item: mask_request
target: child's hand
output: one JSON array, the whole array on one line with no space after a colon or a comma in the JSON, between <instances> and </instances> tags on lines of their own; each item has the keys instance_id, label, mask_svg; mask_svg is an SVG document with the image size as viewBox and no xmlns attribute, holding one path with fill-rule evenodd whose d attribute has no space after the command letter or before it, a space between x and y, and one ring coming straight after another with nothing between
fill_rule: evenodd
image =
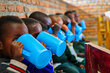
<instances>
[{"instance_id":1,"label":"child's hand","mask_svg":"<svg viewBox=\"0 0 110 73\"><path fill-rule=\"evenodd\" d=\"M72 19L71 17L71 21L73 26L77 24L78 24L73 17Z\"/></svg>"},{"instance_id":2,"label":"child's hand","mask_svg":"<svg viewBox=\"0 0 110 73\"><path fill-rule=\"evenodd\" d=\"M65 33L68 29L68 27L67 26L63 24L62 27L63 30L65 30Z\"/></svg>"},{"instance_id":3,"label":"child's hand","mask_svg":"<svg viewBox=\"0 0 110 73\"><path fill-rule=\"evenodd\" d=\"M23 44L21 42L17 41L13 41L11 45L11 51L12 55L11 53L11 58L18 60L20 60L22 58L22 54Z\"/></svg>"},{"instance_id":4,"label":"child's hand","mask_svg":"<svg viewBox=\"0 0 110 73\"><path fill-rule=\"evenodd\" d=\"M41 42L41 43L46 49L46 43Z\"/></svg>"},{"instance_id":5,"label":"child's hand","mask_svg":"<svg viewBox=\"0 0 110 73\"><path fill-rule=\"evenodd\" d=\"M80 67L81 69L85 68L85 66L81 64Z\"/></svg>"}]
</instances>

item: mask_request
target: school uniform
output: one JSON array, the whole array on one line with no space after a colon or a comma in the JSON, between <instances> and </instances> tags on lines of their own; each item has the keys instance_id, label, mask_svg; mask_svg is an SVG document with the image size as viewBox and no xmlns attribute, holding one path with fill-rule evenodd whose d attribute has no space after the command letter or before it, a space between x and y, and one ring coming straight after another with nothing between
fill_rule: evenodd
<instances>
[{"instance_id":1,"label":"school uniform","mask_svg":"<svg viewBox=\"0 0 110 73\"><path fill-rule=\"evenodd\" d=\"M54 64L61 63L54 69L57 70L62 70L66 73L85 73L85 70L84 69L80 69L79 67L81 64L81 62L78 62L75 57L76 56L72 55L68 47L68 45L63 55L59 57L58 57L55 55L53 55L53 62Z\"/></svg>"},{"instance_id":2,"label":"school uniform","mask_svg":"<svg viewBox=\"0 0 110 73\"><path fill-rule=\"evenodd\" d=\"M54 69L53 71L53 62L51 60L50 62L47 66L41 69L37 69L36 66L25 59L21 61L23 62L22 63L26 64L28 66L27 69L30 73L53 73Z\"/></svg>"},{"instance_id":3,"label":"school uniform","mask_svg":"<svg viewBox=\"0 0 110 73\"><path fill-rule=\"evenodd\" d=\"M85 49L84 44L88 42L82 40L81 41L73 42L73 46L77 54L78 53L85 53Z\"/></svg>"},{"instance_id":4,"label":"school uniform","mask_svg":"<svg viewBox=\"0 0 110 73\"><path fill-rule=\"evenodd\" d=\"M13 59L0 58L0 73L30 73L26 70L27 68L28 67L24 64L20 62Z\"/></svg>"}]
</instances>

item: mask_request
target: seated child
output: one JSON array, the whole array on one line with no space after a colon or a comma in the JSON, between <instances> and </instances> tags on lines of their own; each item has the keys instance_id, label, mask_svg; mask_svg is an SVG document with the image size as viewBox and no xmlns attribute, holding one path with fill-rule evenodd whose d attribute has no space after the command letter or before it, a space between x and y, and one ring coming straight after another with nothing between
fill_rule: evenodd
<instances>
[{"instance_id":1,"label":"seated child","mask_svg":"<svg viewBox=\"0 0 110 73\"><path fill-rule=\"evenodd\" d=\"M42 27L42 31L47 31L45 32L49 33L48 30L50 26L50 25L52 22L49 16L44 13L37 11L35 12L34 12L28 17L31 18L32 18L38 21L40 22L38 23L40 23ZM53 36L55 36L54 34ZM56 31L56 30L55 29L55 31Z\"/></svg>"},{"instance_id":2,"label":"seated child","mask_svg":"<svg viewBox=\"0 0 110 73\"><path fill-rule=\"evenodd\" d=\"M84 43L85 43L87 42L83 42L79 40L79 38L82 39L82 37L80 33L79 36L75 38L77 41L73 42L73 46L78 56L83 56L84 58L85 54L83 53L85 53L84 48ZM75 33L76 36L77 34L75 29L76 25L77 25L79 24L75 21L74 16L74 15L71 11L67 11L66 13L65 11L65 15L69 17L71 19L71 23L73 24L70 24L74 27L71 27L71 31ZM77 31L79 32L83 31L81 30Z\"/></svg>"},{"instance_id":3,"label":"seated child","mask_svg":"<svg viewBox=\"0 0 110 73\"><path fill-rule=\"evenodd\" d=\"M32 34L33 37L34 35L35 39L39 33L42 32L42 27L38 21L34 19L30 18L24 18L22 19L28 28L29 33ZM51 63L50 61L50 64L49 64L45 67L42 69L38 69L32 64L26 60L24 59L22 62L28 66L27 70L31 73L53 73L53 67ZM45 45L45 47L46 47L46 46Z\"/></svg>"},{"instance_id":4,"label":"seated child","mask_svg":"<svg viewBox=\"0 0 110 73\"><path fill-rule=\"evenodd\" d=\"M71 19L65 15L59 15L62 19L63 20L63 24L62 28L65 32L66 31L69 29L71 32L71 26L72 28L71 23ZM74 40L75 40L75 39L74 38Z\"/></svg>"},{"instance_id":5,"label":"seated child","mask_svg":"<svg viewBox=\"0 0 110 73\"><path fill-rule=\"evenodd\" d=\"M74 14L74 18L76 22L77 22L80 27L82 27L83 30L86 30L86 25L84 21L84 20L80 20L79 16L79 12L78 14L74 9L72 12ZM85 38L83 37L85 37L83 33L81 34L82 36L82 41L85 41ZM81 22L83 21L84 23Z\"/></svg>"},{"instance_id":6,"label":"seated child","mask_svg":"<svg viewBox=\"0 0 110 73\"><path fill-rule=\"evenodd\" d=\"M62 19L64 24L66 24L64 28L64 26L62 26L62 29L65 31L69 29L71 30L71 25L70 27L71 22L70 18L66 17L68 16L63 15L59 15ZM75 54L76 59L80 62L85 65L84 58L81 58L77 56L77 54L74 49L73 46L72 42L68 43L67 41L67 45L70 50L70 51L74 56ZM73 41L75 40L74 38ZM67 26L68 26L68 27L67 28Z\"/></svg>"},{"instance_id":7,"label":"seated child","mask_svg":"<svg viewBox=\"0 0 110 73\"><path fill-rule=\"evenodd\" d=\"M52 21L52 24L50 25L49 32L50 34L52 34L52 35L56 35L56 37L58 37L60 40L65 41L66 40L66 37L63 31L61 29L62 28L63 22L62 20L61 17L57 16L57 15L49 15L50 18L51 18ZM54 26L56 26L57 25L57 27L53 31ZM56 34L53 34L53 33L56 33ZM56 33L57 32L57 33Z\"/></svg>"},{"instance_id":8,"label":"seated child","mask_svg":"<svg viewBox=\"0 0 110 73\"><path fill-rule=\"evenodd\" d=\"M81 64L81 63L77 61L74 55L72 55L68 47L67 46L66 50L62 56L58 57L54 55L53 56L53 61L55 65L56 65L58 66L54 69L57 70L62 70L66 73L85 73L84 70L85 69L80 69L85 67ZM63 22L61 18L59 16L53 15L49 15L52 21L52 22L51 26L56 24L60 24L58 25L62 26ZM58 31L55 32L58 34ZM58 27L57 25L57 27L56 30Z\"/></svg>"},{"instance_id":9,"label":"seated child","mask_svg":"<svg viewBox=\"0 0 110 73\"><path fill-rule=\"evenodd\" d=\"M21 35L29 33L28 32L28 30L26 26L21 19L15 16L2 16L0 19L0 73L25 73L26 71L27 66L20 62L18 61L21 61L23 59L22 54L23 44L19 43L21 42L15 41L13 41L21 36Z\"/></svg>"}]
</instances>

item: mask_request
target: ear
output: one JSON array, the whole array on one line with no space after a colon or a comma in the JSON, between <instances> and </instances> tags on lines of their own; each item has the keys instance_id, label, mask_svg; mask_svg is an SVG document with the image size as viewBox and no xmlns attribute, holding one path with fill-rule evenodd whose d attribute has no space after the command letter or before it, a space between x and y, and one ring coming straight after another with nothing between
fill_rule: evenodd
<instances>
[{"instance_id":1,"label":"ear","mask_svg":"<svg viewBox=\"0 0 110 73\"><path fill-rule=\"evenodd\" d=\"M1 40L0 41L0 50L4 49L3 48L3 44Z\"/></svg>"}]
</instances>

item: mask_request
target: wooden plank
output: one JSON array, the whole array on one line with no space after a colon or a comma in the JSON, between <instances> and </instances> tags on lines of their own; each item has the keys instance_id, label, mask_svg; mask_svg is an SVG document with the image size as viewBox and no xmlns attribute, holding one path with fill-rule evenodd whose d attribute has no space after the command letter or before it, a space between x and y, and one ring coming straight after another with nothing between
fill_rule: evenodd
<instances>
[{"instance_id":1,"label":"wooden plank","mask_svg":"<svg viewBox=\"0 0 110 73\"><path fill-rule=\"evenodd\" d=\"M97 72L104 73L110 73L110 50L107 49L96 45L91 43L86 43L85 46L85 53L86 67L86 73L99 73Z\"/></svg>"},{"instance_id":2,"label":"wooden plank","mask_svg":"<svg viewBox=\"0 0 110 73\"><path fill-rule=\"evenodd\" d=\"M105 36L104 21L102 16L98 16L100 17L97 17L97 33L98 41L98 45L101 46L105 44L104 36Z\"/></svg>"},{"instance_id":3,"label":"wooden plank","mask_svg":"<svg viewBox=\"0 0 110 73\"><path fill-rule=\"evenodd\" d=\"M107 19L106 24L106 48L109 49L110 49L110 23Z\"/></svg>"}]
</instances>

